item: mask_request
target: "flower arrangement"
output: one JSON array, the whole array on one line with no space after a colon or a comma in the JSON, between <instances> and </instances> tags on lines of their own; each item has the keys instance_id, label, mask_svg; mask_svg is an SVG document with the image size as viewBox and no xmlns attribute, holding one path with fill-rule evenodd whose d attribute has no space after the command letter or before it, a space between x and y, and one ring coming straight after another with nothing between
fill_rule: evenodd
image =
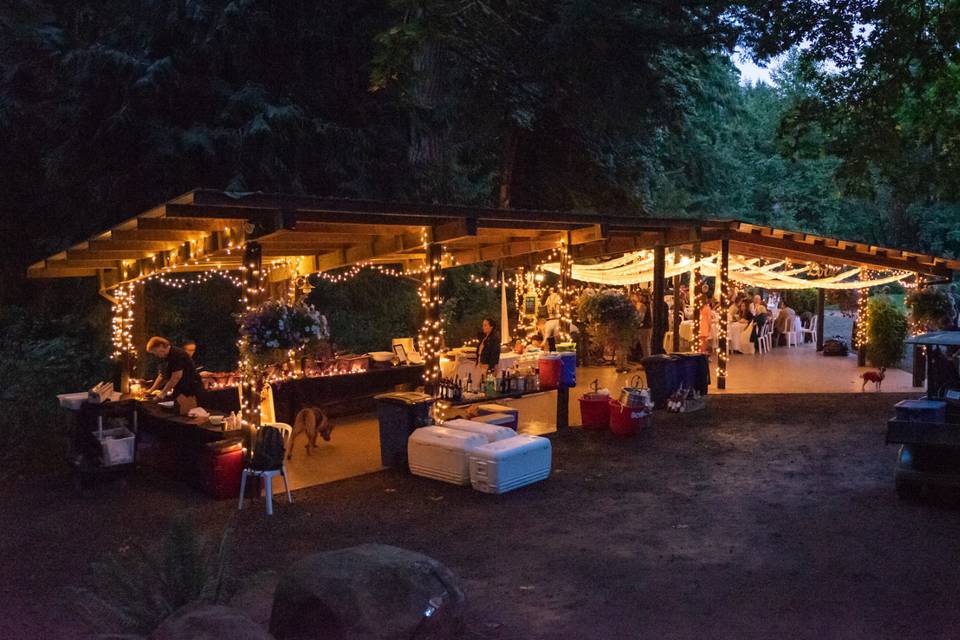
<instances>
[{"instance_id":1,"label":"flower arrangement","mask_svg":"<svg viewBox=\"0 0 960 640\"><path fill-rule=\"evenodd\" d=\"M279 362L285 359L288 351L300 352L330 335L326 318L312 306L303 303L291 305L276 301L268 301L256 308L240 315L239 319L241 340L245 351L250 358L263 362Z\"/></svg>"}]
</instances>

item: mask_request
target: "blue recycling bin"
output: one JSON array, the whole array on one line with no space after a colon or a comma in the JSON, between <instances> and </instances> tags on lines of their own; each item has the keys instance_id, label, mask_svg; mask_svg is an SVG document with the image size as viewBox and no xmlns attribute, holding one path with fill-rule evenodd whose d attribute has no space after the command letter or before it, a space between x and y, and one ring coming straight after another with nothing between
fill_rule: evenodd
<instances>
[{"instance_id":1,"label":"blue recycling bin","mask_svg":"<svg viewBox=\"0 0 960 640\"><path fill-rule=\"evenodd\" d=\"M670 396L683 384L679 364L681 359L671 355L661 354L643 358L641 362L645 372L647 381L654 407L658 409L665 408Z\"/></svg>"}]
</instances>

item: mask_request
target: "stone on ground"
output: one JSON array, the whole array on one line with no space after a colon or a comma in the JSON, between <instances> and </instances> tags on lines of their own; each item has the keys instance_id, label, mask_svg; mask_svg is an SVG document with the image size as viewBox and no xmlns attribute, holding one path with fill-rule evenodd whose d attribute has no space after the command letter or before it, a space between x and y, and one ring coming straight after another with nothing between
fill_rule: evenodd
<instances>
[{"instance_id":1,"label":"stone on ground","mask_svg":"<svg viewBox=\"0 0 960 640\"><path fill-rule=\"evenodd\" d=\"M227 606L198 604L200 605L188 605L175 612L162 623L150 636L150 640L273 640L272 635L242 612Z\"/></svg>"},{"instance_id":2,"label":"stone on ground","mask_svg":"<svg viewBox=\"0 0 960 640\"><path fill-rule=\"evenodd\" d=\"M277 640L309 639L338 640L443 640L460 637L462 631L465 599L455 577L444 565L422 554L386 545L364 544L355 547L310 555L291 566L281 577L275 593L269 630Z\"/></svg>"}]
</instances>

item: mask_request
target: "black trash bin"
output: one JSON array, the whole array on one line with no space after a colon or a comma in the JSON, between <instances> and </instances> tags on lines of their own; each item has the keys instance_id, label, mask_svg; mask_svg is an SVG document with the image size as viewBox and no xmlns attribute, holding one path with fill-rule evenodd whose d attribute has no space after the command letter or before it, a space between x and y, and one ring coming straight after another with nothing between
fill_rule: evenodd
<instances>
[{"instance_id":1,"label":"black trash bin","mask_svg":"<svg viewBox=\"0 0 960 640\"><path fill-rule=\"evenodd\" d=\"M671 355L661 354L647 357L640 360L646 374L647 384L650 389L651 397L655 408L660 409L665 408L670 397L682 383L679 367L680 359Z\"/></svg>"},{"instance_id":2,"label":"black trash bin","mask_svg":"<svg viewBox=\"0 0 960 640\"><path fill-rule=\"evenodd\" d=\"M387 467L407 467L407 439L415 429L432 424L430 408L435 399L429 395L417 392L393 392L376 396L379 425L381 456L382 464Z\"/></svg>"}]
</instances>

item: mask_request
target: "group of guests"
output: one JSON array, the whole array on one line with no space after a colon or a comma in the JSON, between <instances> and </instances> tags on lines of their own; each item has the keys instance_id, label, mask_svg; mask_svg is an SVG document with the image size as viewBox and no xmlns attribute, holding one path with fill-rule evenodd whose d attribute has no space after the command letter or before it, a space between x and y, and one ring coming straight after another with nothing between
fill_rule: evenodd
<instances>
[{"instance_id":1,"label":"group of guests","mask_svg":"<svg viewBox=\"0 0 960 640\"><path fill-rule=\"evenodd\" d=\"M772 332L773 338L770 344L775 347L785 344L786 334L793 331L797 317L796 312L782 298L778 303L776 312L771 311L767 304L759 294L754 294L752 298L745 294L737 294L727 311L729 327L735 324L740 325L742 338L739 342L742 348L733 350L738 353L750 352L759 353L759 342L765 326L772 322Z\"/></svg>"}]
</instances>

